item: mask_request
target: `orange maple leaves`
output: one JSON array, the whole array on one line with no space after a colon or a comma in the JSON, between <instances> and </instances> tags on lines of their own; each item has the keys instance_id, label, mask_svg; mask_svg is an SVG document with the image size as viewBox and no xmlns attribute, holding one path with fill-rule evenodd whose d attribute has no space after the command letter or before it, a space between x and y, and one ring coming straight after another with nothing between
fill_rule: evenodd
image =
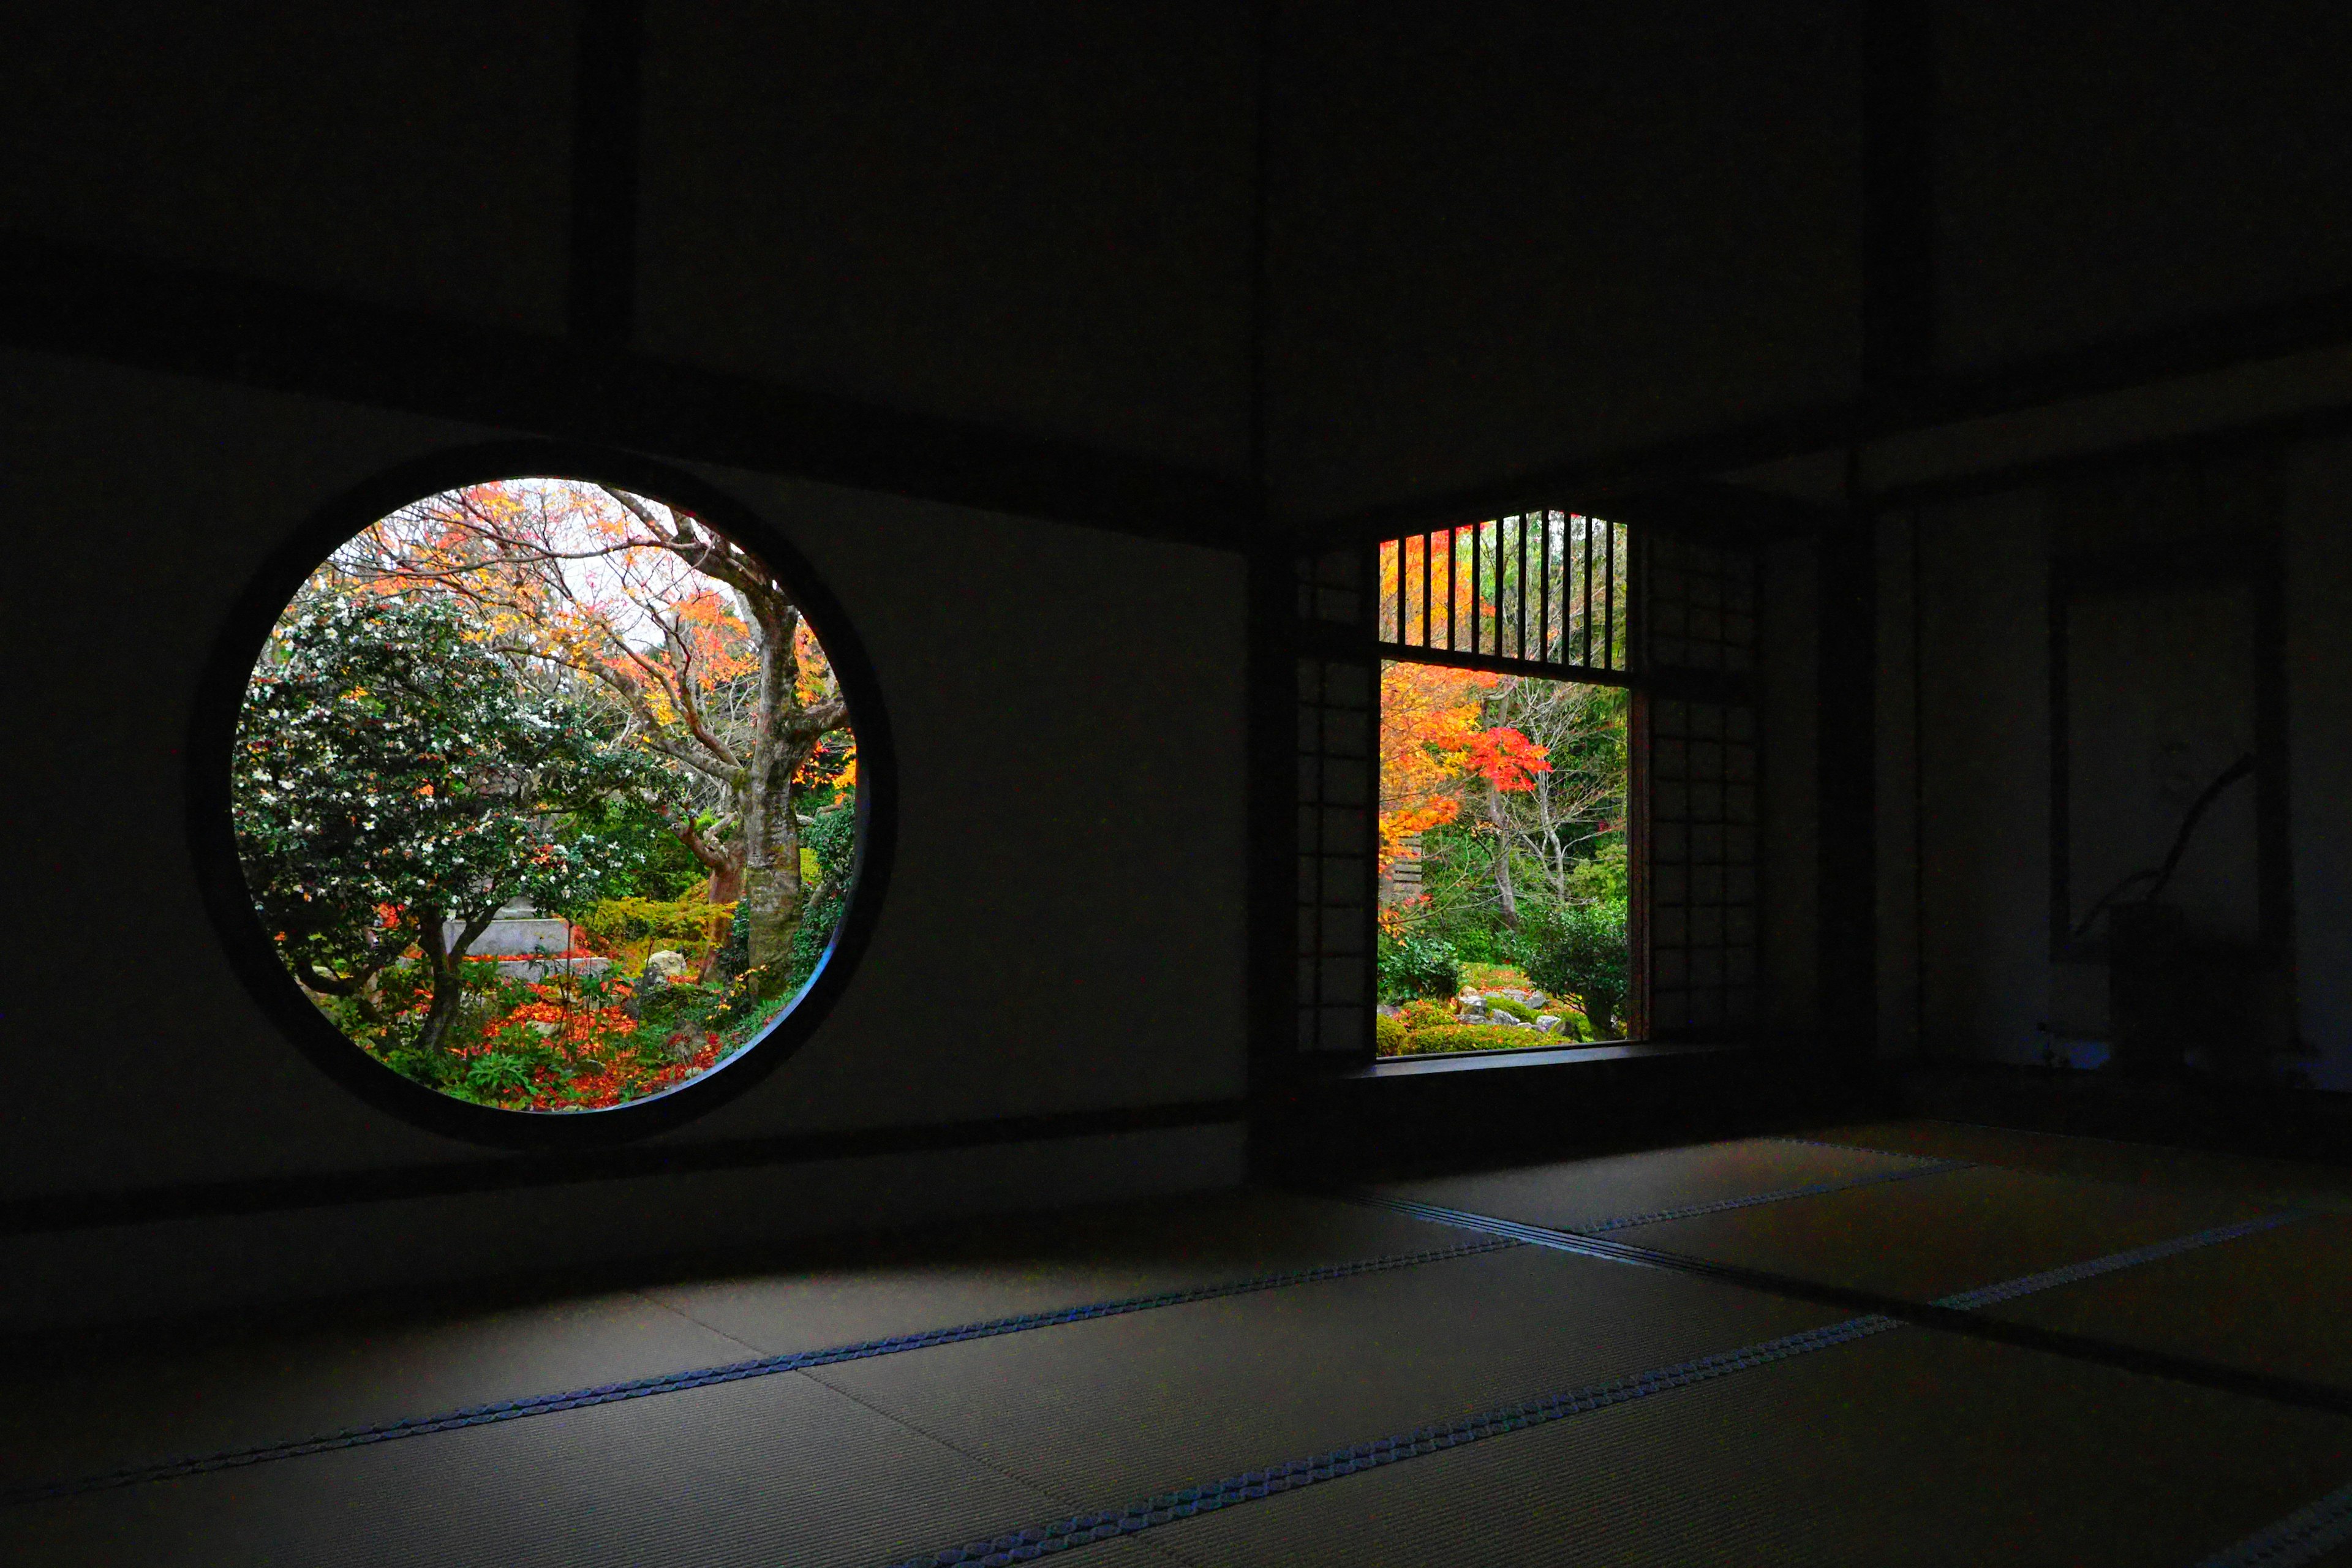
<instances>
[{"instance_id":1,"label":"orange maple leaves","mask_svg":"<svg viewBox=\"0 0 2352 1568\"><path fill-rule=\"evenodd\" d=\"M1507 678L1490 673L1396 661L1384 667L1381 680L1379 818L1381 870L1386 873L1412 836L1455 820L1462 811L1464 787L1478 780L1505 794L1532 790L1536 774L1551 771L1547 750L1516 729L1484 723L1486 698Z\"/></svg>"}]
</instances>

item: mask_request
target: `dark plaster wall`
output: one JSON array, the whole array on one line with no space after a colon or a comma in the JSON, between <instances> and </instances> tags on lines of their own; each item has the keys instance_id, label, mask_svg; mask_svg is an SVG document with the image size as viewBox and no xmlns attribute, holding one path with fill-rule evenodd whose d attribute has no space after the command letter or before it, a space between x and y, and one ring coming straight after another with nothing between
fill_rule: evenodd
<instances>
[{"instance_id":1,"label":"dark plaster wall","mask_svg":"<svg viewBox=\"0 0 2352 1568\"><path fill-rule=\"evenodd\" d=\"M1766 1025L1775 1035L1801 1039L1819 1023L1818 940L1820 816L1817 795L1819 685L1816 547L1809 538L1769 545L1764 552L1761 596L1759 722L1763 769L1760 957L1765 979Z\"/></svg>"},{"instance_id":2,"label":"dark plaster wall","mask_svg":"<svg viewBox=\"0 0 2352 1568\"><path fill-rule=\"evenodd\" d=\"M2042 1040L2037 1026L2049 1018L2048 838L2047 530L2041 495L2029 490L1923 510L1919 521L1922 595L1917 607L1923 654L1920 681L1926 943L1923 1051L1930 1055L2037 1062Z\"/></svg>"},{"instance_id":3,"label":"dark plaster wall","mask_svg":"<svg viewBox=\"0 0 2352 1568\"><path fill-rule=\"evenodd\" d=\"M2289 710L2288 749L2294 888L2297 1021L2304 1037L2321 1052L2312 1077L2320 1087L2352 1090L2352 442L2340 439L2310 444L2294 452L2284 466L2285 673Z\"/></svg>"},{"instance_id":4,"label":"dark plaster wall","mask_svg":"<svg viewBox=\"0 0 2352 1568\"><path fill-rule=\"evenodd\" d=\"M2352 11L2295 0L2205 5L2195 0L1951 0L1934 8L1938 67L1938 247L1943 348L1949 363L1981 364L2352 285L2352 102L2342 90L2347 59L2352 57Z\"/></svg>"},{"instance_id":5,"label":"dark plaster wall","mask_svg":"<svg viewBox=\"0 0 2352 1568\"><path fill-rule=\"evenodd\" d=\"M573 89L574 7L562 0L419 0L396 5L290 6L259 0L213 5L110 4L14 9L0 72L0 227L310 287L359 300L551 330L562 321Z\"/></svg>"},{"instance_id":6,"label":"dark plaster wall","mask_svg":"<svg viewBox=\"0 0 2352 1568\"><path fill-rule=\"evenodd\" d=\"M1834 5L1672 0L1635 8L1524 4L1414 10L1308 3L1285 6L1276 38L1270 171L1269 424L1275 484L1282 506L1307 518L1444 494L1578 458L1751 419L1850 394L1858 365L1859 94L1849 8Z\"/></svg>"},{"instance_id":7,"label":"dark plaster wall","mask_svg":"<svg viewBox=\"0 0 2352 1568\"><path fill-rule=\"evenodd\" d=\"M1916 973L1900 940L1883 947L1882 985L1924 986L1922 1050L1935 1056L2033 1064L2053 1056L2095 1062L2107 1029L2105 966L2052 961L2050 937L2050 796L2049 573L2053 550L2084 544L2054 521L2050 491L2032 487L1924 509L1919 515L1919 732L1885 736L1883 778L1920 780L1925 970ZM2352 951L2352 715L2345 698L2352 684L2352 449L2340 438L2294 445L2217 469L2216 486L2273 485L2284 553L2284 664L2296 1026L2312 1054L2303 1065L2318 1088L2352 1089L2352 1001L2343 979ZM1882 596L1882 690L1906 687L1907 595ZM2131 545L2129 512L2112 519L2095 543ZM1882 846L1906 811L1902 799L1882 797ZM2167 535L2164 520L2147 518L2144 544ZM2096 479L2074 481L2074 497L2100 489ZM2210 505L2243 506L2249 498L2219 496Z\"/></svg>"},{"instance_id":8,"label":"dark plaster wall","mask_svg":"<svg viewBox=\"0 0 2352 1568\"><path fill-rule=\"evenodd\" d=\"M1239 473L1247 455L1254 43L1247 7L1238 4L1098 5L1062 0L1008 7L905 4L656 4L648 6L640 340L654 353L937 413L1087 439L1103 446Z\"/></svg>"},{"instance_id":9,"label":"dark plaster wall","mask_svg":"<svg viewBox=\"0 0 2352 1568\"><path fill-rule=\"evenodd\" d=\"M1217 1100L1243 1089L1242 564L1229 553L739 474L714 473L810 557L865 640L886 695L904 780L896 875L872 945L849 990L813 1040L758 1088L664 1139L669 1143ZM10 976L0 1031L11 1090L0 1106L0 1198L480 1160L483 1152L411 1127L355 1100L280 1037L238 984L201 906L183 826L185 770L225 763L180 754L197 668L247 576L316 507L390 464L478 439L485 433L310 401L28 356L0 358L17 571L41 591L11 598L9 657L53 676L18 688L0 856L0 943ZM791 1203L788 1170L765 1175L774 1226L837 1228L863 1216ZM1154 1166L1160 1184L1234 1180L1237 1143ZM1033 1203L1085 1186L1064 1170Z\"/></svg>"}]
</instances>

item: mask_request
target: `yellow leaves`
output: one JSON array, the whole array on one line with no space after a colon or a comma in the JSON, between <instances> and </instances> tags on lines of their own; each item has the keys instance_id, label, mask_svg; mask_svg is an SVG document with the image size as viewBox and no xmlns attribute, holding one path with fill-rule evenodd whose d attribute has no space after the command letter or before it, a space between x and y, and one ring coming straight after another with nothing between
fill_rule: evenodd
<instances>
[{"instance_id":1,"label":"yellow leaves","mask_svg":"<svg viewBox=\"0 0 2352 1568\"><path fill-rule=\"evenodd\" d=\"M857 757L854 734L849 739L838 772L832 777L836 800L855 788L857 778ZM798 784L814 784L821 782L824 772L832 766L832 753L814 751L794 773L793 782Z\"/></svg>"},{"instance_id":2,"label":"yellow leaves","mask_svg":"<svg viewBox=\"0 0 2352 1568\"><path fill-rule=\"evenodd\" d=\"M796 624L793 639L797 673L794 696L803 707L829 700L837 694L837 686L827 657L814 631L804 619Z\"/></svg>"},{"instance_id":3,"label":"yellow leaves","mask_svg":"<svg viewBox=\"0 0 2352 1568\"><path fill-rule=\"evenodd\" d=\"M1491 604L1475 596L1476 533L1467 529L1413 536L1383 543L1379 549L1377 601L1382 616L1381 635L1412 645L1447 647L1449 627L1468 626L1475 616L1491 613ZM1402 626L1395 625L1402 588Z\"/></svg>"}]
</instances>

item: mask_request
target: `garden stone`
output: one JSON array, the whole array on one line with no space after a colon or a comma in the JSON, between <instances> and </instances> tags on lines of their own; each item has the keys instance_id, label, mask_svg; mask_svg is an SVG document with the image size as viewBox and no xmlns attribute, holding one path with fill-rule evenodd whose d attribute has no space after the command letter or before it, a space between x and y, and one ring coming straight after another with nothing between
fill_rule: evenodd
<instances>
[{"instance_id":1,"label":"garden stone","mask_svg":"<svg viewBox=\"0 0 2352 1568\"><path fill-rule=\"evenodd\" d=\"M1559 1032L1562 1026L1563 1021L1559 1016L1546 1014L1539 1016L1536 1021L1535 1026L1542 1032L1550 1033Z\"/></svg>"},{"instance_id":2,"label":"garden stone","mask_svg":"<svg viewBox=\"0 0 2352 1568\"><path fill-rule=\"evenodd\" d=\"M646 982L665 984L677 983L686 976L689 967L688 963L683 954L674 950L662 949L649 954L645 963L644 973Z\"/></svg>"}]
</instances>

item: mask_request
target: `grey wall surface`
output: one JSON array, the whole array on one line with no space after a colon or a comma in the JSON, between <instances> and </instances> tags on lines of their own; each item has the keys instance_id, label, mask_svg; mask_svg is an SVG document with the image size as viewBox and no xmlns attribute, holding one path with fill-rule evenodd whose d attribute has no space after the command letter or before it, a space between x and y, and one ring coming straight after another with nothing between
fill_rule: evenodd
<instances>
[{"instance_id":1,"label":"grey wall surface","mask_svg":"<svg viewBox=\"0 0 2352 1568\"><path fill-rule=\"evenodd\" d=\"M639 341L653 353L908 408L1087 440L1102 447L1239 473L1247 449L1255 68L1247 7L1237 4L1094 5L1060 0L1021 5L656 3L648 5Z\"/></svg>"},{"instance_id":2,"label":"grey wall surface","mask_svg":"<svg viewBox=\"0 0 2352 1568\"><path fill-rule=\"evenodd\" d=\"M2352 443L2340 440L2311 445L2295 452L2286 467L2285 515L2286 663L2299 1026L2305 1040L2321 1051L2312 1077L2322 1089L2352 1089Z\"/></svg>"},{"instance_id":3,"label":"grey wall surface","mask_svg":"<svg viewBox=\"0 0 2352 1568\"><path fill-rule=\"evenodd\" d=\"M806 1047L751 1092L667 1137L672 1142L1194 1101L1236 1096L1243 1086L1242 567L1223 553L724 472L714 474L808 554L866 644L889 706L904 781L897 874L870 951L840 1005ZM233 599L264 555L333 495L394 464L486 434L342 406L27 356L0 360L19 583L5 626L11 658L47 675L16 685L0 860L10 982L0 1026L11 1090L0 1106L0 1198L383 1168L480 1156L362 1104L315 1069L268 1025L231 971L200 902L183 829L184 770L225 762L180 755L197 671ZM1145 1161L1161 1185L1235 1180L1239 1145L1183 1134ZM860 1210L800 1203L784 1171L764 1174L761 1212L779 1225L837 1228L862 1222ZM1119 1172L1061 1169L1028 1202L1121 1186Z\"/></svg>"},{"instance_id":4,"label":"grey wall surface","mask_svg":"<svg viewBox=\"0 0 2352 1568\"><path fill-rule=\"evenodd\" d=\"M2025 492L1924 509L1919 518L1920 753L1919 808L1923 816L1920 903L1926 931L1922 1048L1927 1055L2039 1062L2051 1006L2048 921L2047 530L2040 495Z\"/></svg>"},{"instance_id":5,"label":"grey wall surface","mask_svg":"<svg viewBox=\"0 0 2352 1568\"><path fill-rule=\"evenodd\" d=\"M1877 534L1877 680L1875 684L1875 887L1877 1051L1884 1058L1906 1058L1917 1051L1923 1026L1919 953L1925 937L1920 902L1920 868L1924 823L1917 768L1922 712L1916 645L1920 583L1919 520L1916 512L1885 519Z\"/></svg>"},{"instance_id":6,"label":"grey wall surface","mask_svg":"<svg viewBox=\"0 0 2352 1568\"><path fill-rule=\"evenodd\" d=\"M1761 696L1759 713L1763 766L1759 942L1768 1027L1783 1036L1801 1038L1818 1025L1818 909L1820 822L1818 801L1818 655L1816 544L1805 538L1772 544L1764 553L1759 638Z\"/></svg>"},{"instance_id":7,"label":"grey wall surface","mask_svg":"<svg viewBox=\"0 0 2352 1568\"><path fill-rule=\"evenodd\" d=\"M1269 428L1275 487L1283 506L1306 518L1441 495L1580 458L1816 404L1853 391L1858 362L1859 98L1850 8L1816 1L1670 0L1636 8L1525 4L1411 9L1309 3L1284 6L1276 40L1269 177Z\"/></svg>"},{"instance_id":8,"label":"grey wall surface","mask_svg":"<svg viewBox=\"0 0 2352 1568\"><path fill-rule=\"evenodd\" d=\"M263 0L193 6L107 4L23 9L12 16L0 79L0 205L7 227L173 262L232 271L374 302L551 330L562 325L568 223L575 8L562 0L418 0L394 6L288 6Z\"/></svg>"},{"instance_id":9,"label":"grey wall surface","mask_svg":"<svg viewBox=\"0 0 2352 1568\"><path fill-rule=\"evenodd\" d=\"M1920 768L1926 931L1923 1048L1928 1055L2038 1063L2046 1048L2059 1058L2095 1062L2107 1026L2104 965L2050 960L2049 499L2029 489L1925 510L1920 516ZM2312 1056L2303 1064L2318 1088L2352 1087L2352 442L2304 444L2277 459L2284 552L2284 662L2297 1026ZM1882 689L1904 687L1901 606L1884 600ZM1911 984L1902 943L1883 944L1882 987ZM1900 779L1914 763L1897 738L1888 737L1881 766ZM1882 853L1904 803L1882 797ZM1903 921L1903 911L1882 910L1883 930Z\"/></svg>"},{"instance_id":10,"label":"grey wall surface","mask_svg":"<svg viewBox=\"0 0 2352 1568\"><path fill-rule=\"evenodd\" d=\"M2053 5L2033 0L1951 0L1934 8L1938 66L1937 253L1943 352L1951 364L1985 364L2175 323L2210 311L2269 304L2352 284L2352 103L2342 91L2344 62L2352 47L2352 12L2295 0L2247 0L2224 5L2173 0L2101 0Z\"/></svg>"}]
</instances>

